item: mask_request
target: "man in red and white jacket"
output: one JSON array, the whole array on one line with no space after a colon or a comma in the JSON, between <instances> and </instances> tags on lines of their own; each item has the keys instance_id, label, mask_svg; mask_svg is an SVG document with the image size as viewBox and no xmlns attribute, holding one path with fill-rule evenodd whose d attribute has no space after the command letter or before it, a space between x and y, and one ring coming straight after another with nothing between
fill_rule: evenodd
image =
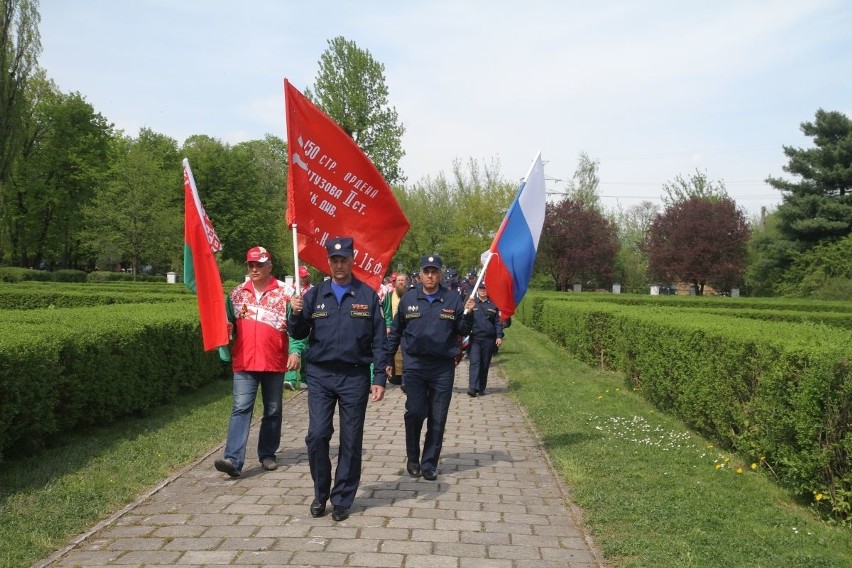
<instances>
[{"instance_id":1,"label":"man in red and white jacket","mask_svg":"<svg viewBox=\"0 0 852 568\"><path fill-rule=\"evenodd\" d=\"M248 281L230 291L227 301L229 333L232 337L233 403L224 455L224 459L217 459L214 464L216 469L233 477L240 476L245 460L246 448L258 386L262 393L264 411L261 423L258 445L258 458L265 470L277 469L276 453L281 439L284 373L299 367L298 354L288 354L287 313L290 296L283 283L272 276L272 262L269 252L263 247L254 247L247 252Z\"/></svg>"}]
</instances>

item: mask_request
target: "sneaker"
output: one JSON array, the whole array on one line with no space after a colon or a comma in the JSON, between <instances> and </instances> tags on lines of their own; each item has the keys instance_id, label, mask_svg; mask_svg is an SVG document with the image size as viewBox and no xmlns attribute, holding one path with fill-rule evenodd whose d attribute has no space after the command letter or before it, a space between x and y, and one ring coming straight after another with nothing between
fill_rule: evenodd
<instances>
[{"instance_id":1,"label":"sneaker","mask_svg":"<svg viewBox=\"0 0 852 568\"><path fill-rule=\"evenodd\" d=\"M269 471L277 470L278 466L277 461L273 458L267 457L261 461L263 469Z\"/></svg>"},{"instance_id":2,"label":"sneaker","mask_svg":"<svg viewBox=\"0 0 852 568\"><path fill-rule=\"evenodd\" d=\"M294 384L291 383L285 380L284 385L285 390L296 390Z\"/></svg>"},{"instance_id":3,"label":"sneaker","mask_svg":"<svg viewBox=\"0 0 852 568\"><path fill-rule=\"evenodd\" d=\"M214 465L215 469L219 471L227 474L231 477L235 478L240 477L240 473L237 469L234 463L230 459L227 458L223 459L219 459L215 460Z\"/></svg>"}]
</instances>

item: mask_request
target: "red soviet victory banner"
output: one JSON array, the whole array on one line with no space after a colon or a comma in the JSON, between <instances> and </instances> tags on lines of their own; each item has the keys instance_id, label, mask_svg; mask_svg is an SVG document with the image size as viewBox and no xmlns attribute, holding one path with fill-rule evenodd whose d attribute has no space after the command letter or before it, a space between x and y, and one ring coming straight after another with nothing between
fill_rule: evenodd
<instances>
[{"instance_id":1,"label":"red soviet victory banner","mask_svg":"<svg viewBox=\"0 0 852 568\"><path fill-rule=\"evenodd\" d=\"M323 244L330 238L350 235L354 240L354 275L375 289L379 288L383 276L410 224L387 183L368 157L342 129L285 79L285 98L288 146L287 225L297 225L299 257L328 274L327 252Z\"/></svg>"}]
</instances>

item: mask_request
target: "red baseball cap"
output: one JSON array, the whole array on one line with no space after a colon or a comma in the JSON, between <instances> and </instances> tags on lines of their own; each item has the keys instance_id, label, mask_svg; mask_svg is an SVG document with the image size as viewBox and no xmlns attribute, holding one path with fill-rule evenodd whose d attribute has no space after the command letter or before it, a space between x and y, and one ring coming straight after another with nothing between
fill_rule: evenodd
<instances>
[{"instance_id":1,"label":"red baseball cap","mask_svg":"<svg viewBox=\"0 0 852 568\"><path fill-rule=\"evenodd\" d=\"M310 274L307 267L303 265L299 267L299 277L302 278L309 278Z\"/></svg>"},{"instance_id":2,"label":"red baseball cap","mask_svg":"<svg viewBox=\"0 0 852 568\"><path fill-rule=\"evenodd\" d=\"M268 251L263 247L254 247L248 250L246 258L246 262L259 262L264 263L270 261L270 256Z\"/></svg>"}]
</instances>

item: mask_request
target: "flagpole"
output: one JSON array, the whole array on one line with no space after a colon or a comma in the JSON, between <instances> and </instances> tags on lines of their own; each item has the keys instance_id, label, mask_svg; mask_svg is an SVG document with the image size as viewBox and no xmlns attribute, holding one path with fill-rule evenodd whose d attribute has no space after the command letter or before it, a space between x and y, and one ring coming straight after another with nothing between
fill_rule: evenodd
<instances>
[{"instance_id":1,"label":"flagpole","mask_svg":"<svg viewBox=\"0 0 852 568\"><path fill-rule=\"evenodd\" d=\"M489 262L490 264L491 259L496 253L489 251L484 263L483 268L479 273L470 295L469 300L473 300L475 296L480 284L484 278ZM466 308L464 312L465 315L468 311Z\"/></svg>"},{"instance_id":2,"label":"flagpole","mask_svg":"<svg viewBox=\"0 0 852 568\"><path fill-rule=\"evenodd\" d=\"M292 226L293 243L294 263L294 275L295 292L297 296L301 295L301 286L299 274L298 240L297 235L297 225L295 222Z\"/></svg>"}]
</instances>

